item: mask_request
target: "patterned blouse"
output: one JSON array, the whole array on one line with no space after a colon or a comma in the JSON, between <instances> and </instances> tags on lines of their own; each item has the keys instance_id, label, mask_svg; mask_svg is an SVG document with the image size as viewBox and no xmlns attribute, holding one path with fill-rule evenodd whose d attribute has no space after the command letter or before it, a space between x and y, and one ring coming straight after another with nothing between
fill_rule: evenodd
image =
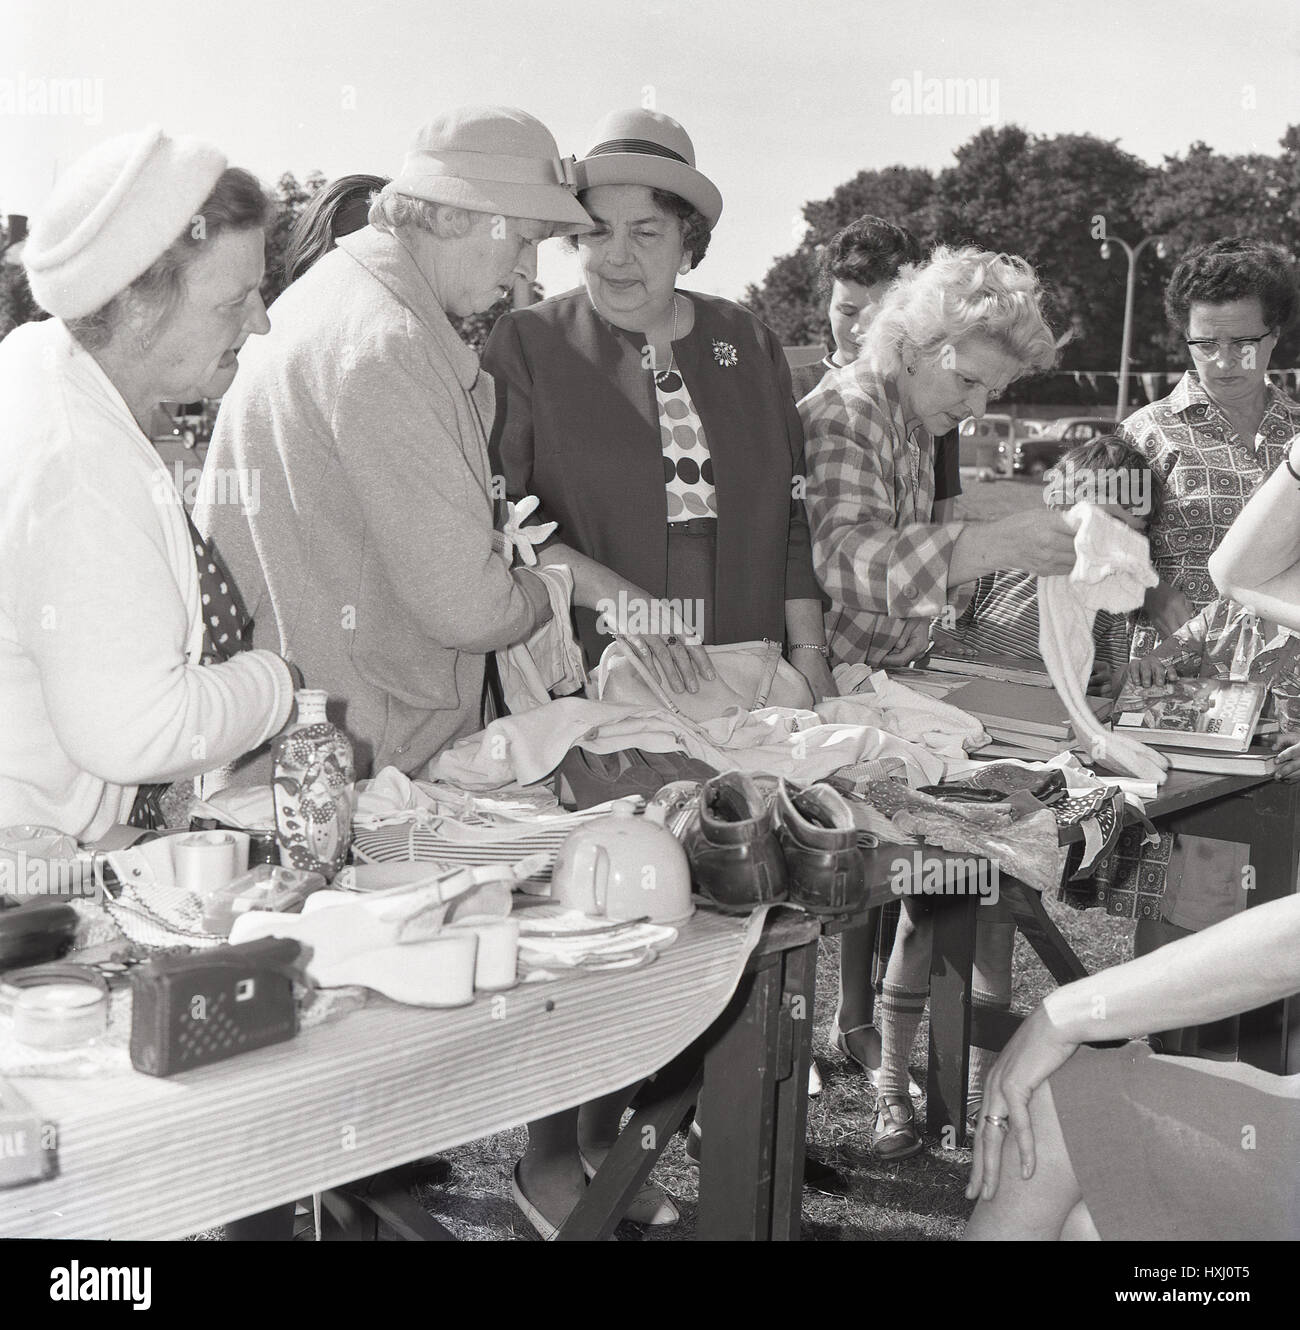
<instances>
[{"instance_id":1,"label":"patterned blouse","mask_svg":"<svg viewBox=\"0 0 1300 1330\"><path fill-rule=\"evenodd\" d=\"M815 572L833 603L826 617L827 638L834 662L875 664L904 637L908 619L936 617L946 604L949 559L963 524L932 525L930 521L934 498L935 474L933 437L919 426L909 434L896 385L860 360L828 377L798 405L805 429L805 453L808 472L806 498Z\"/></svg>"},{"instance_id":2,"label":"patterned blouse","mask_svg":"<svg viewBox=\"0 0 1300 1330\"><path fill-rule=\"evenodd\" d=\"M655 387L663 453L668 518L669 524L698 518L716 518L718 510L713 480L713 465L703 424L681 376L672 371L664 376L662 381L656 376Z\"/></svg>"},{"instance_id":3,"label":"patterned blouse","mask_svg":"<svg viewBox=\"0 0 1300 1330\"><path fill-rule=\"evenodd\" d=\"M1163 507L1150 533L1151 560L1162 580L1180 589L1198 612L1219 595L1207 569L1209 558L1256 487L1281 463L1290 441L1300 432L1300 404L1268 384L1266 410L1255 439L1246 442L1237 436L1226 414L1213 402L1190 370L1167 397L1138 410L1118 427L1117 433L1145 455L1164 486ZM1133 656L1149 653L1159 638L1143 614L1132 645Z\"/></svg>"}]
</instances>

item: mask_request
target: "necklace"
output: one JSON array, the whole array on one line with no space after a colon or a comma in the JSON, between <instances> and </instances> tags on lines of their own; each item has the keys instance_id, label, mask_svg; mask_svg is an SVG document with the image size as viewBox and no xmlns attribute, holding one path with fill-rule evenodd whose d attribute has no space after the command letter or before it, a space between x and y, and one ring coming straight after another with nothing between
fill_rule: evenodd
<instances>
[{"instance_id":1,"label":"necklace","mask_svg":"<svg viewBox=\"0 0 1300 1330\"><path fill-rule=\"evenodd\" d=\"M672 298L672 309L673 315L669 366L663 371L655 371L654 380L658 387L669 390L670 377L673 373L675 361L675 349L674 344L676 339L678 323L678 318L675 292Z\"/></svg>"}]
</instances>

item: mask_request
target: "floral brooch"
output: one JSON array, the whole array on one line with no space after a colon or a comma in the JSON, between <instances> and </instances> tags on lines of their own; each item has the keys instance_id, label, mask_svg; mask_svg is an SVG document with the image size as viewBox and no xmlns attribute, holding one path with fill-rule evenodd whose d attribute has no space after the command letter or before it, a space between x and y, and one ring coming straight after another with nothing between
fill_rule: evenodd
<instances>
[{"instance_id":1,"label":"floral brooch","mask_svg":"<svg viewBox=\"0 0 1300 1330\"><path fill-rule=\"evenodd\" d=\"M714 360L722 367L727 368L733 367L738 364L739 357L736 348L730 343L715 339L712 343Z\"/></svg>"}]
</instances>

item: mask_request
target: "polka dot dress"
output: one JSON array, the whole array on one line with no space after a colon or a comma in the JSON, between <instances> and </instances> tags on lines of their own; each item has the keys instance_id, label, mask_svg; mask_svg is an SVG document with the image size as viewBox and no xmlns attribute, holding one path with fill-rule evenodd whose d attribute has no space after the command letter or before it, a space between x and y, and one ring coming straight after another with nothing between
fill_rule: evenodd
<instances>
[{"instance_id":1,"label":"polka dot dress","mask_svg":"<svg viewBox=\"0 0 1300 1330\"><path fill-rule=\"evenodd\" d=\"M673 371L655 379L661 436L668 519L670 523L717 516L717 503L713 480L713 465L703 426L681 376Z\"/></svg>"},{"instance_id":2,"label":"polka dot dress","mask_svg":"<svg viewBox=\"0 0 1300 1330\"><path fill-rule=\"evenodd\" d=\"M203 539L187 513L187 518L198 571L204 627L203 664L226 660L246 647L248 620L229 575L210 541Z\"/></svg>"}]
</instances>

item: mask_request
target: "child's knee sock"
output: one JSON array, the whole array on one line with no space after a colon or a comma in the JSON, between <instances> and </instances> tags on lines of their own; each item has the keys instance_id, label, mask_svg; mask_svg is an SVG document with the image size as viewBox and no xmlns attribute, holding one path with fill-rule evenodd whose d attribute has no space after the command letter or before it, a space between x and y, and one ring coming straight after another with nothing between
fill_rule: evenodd
<instances>
[{"instance_id":1,"label":"child's knee sock","mask_svg":"<svg viewBox=\"0 0 1300 1330\"><path fill-rule=\"evenodd\" d=\"M878 1007L877 1022L882 1042L882 1060L877 1082L878 1093L907 1096L909 1092L908 1060L928 997L928 991L915 992L895 986L886 980Z\"/></svg>"}]
</instances>

